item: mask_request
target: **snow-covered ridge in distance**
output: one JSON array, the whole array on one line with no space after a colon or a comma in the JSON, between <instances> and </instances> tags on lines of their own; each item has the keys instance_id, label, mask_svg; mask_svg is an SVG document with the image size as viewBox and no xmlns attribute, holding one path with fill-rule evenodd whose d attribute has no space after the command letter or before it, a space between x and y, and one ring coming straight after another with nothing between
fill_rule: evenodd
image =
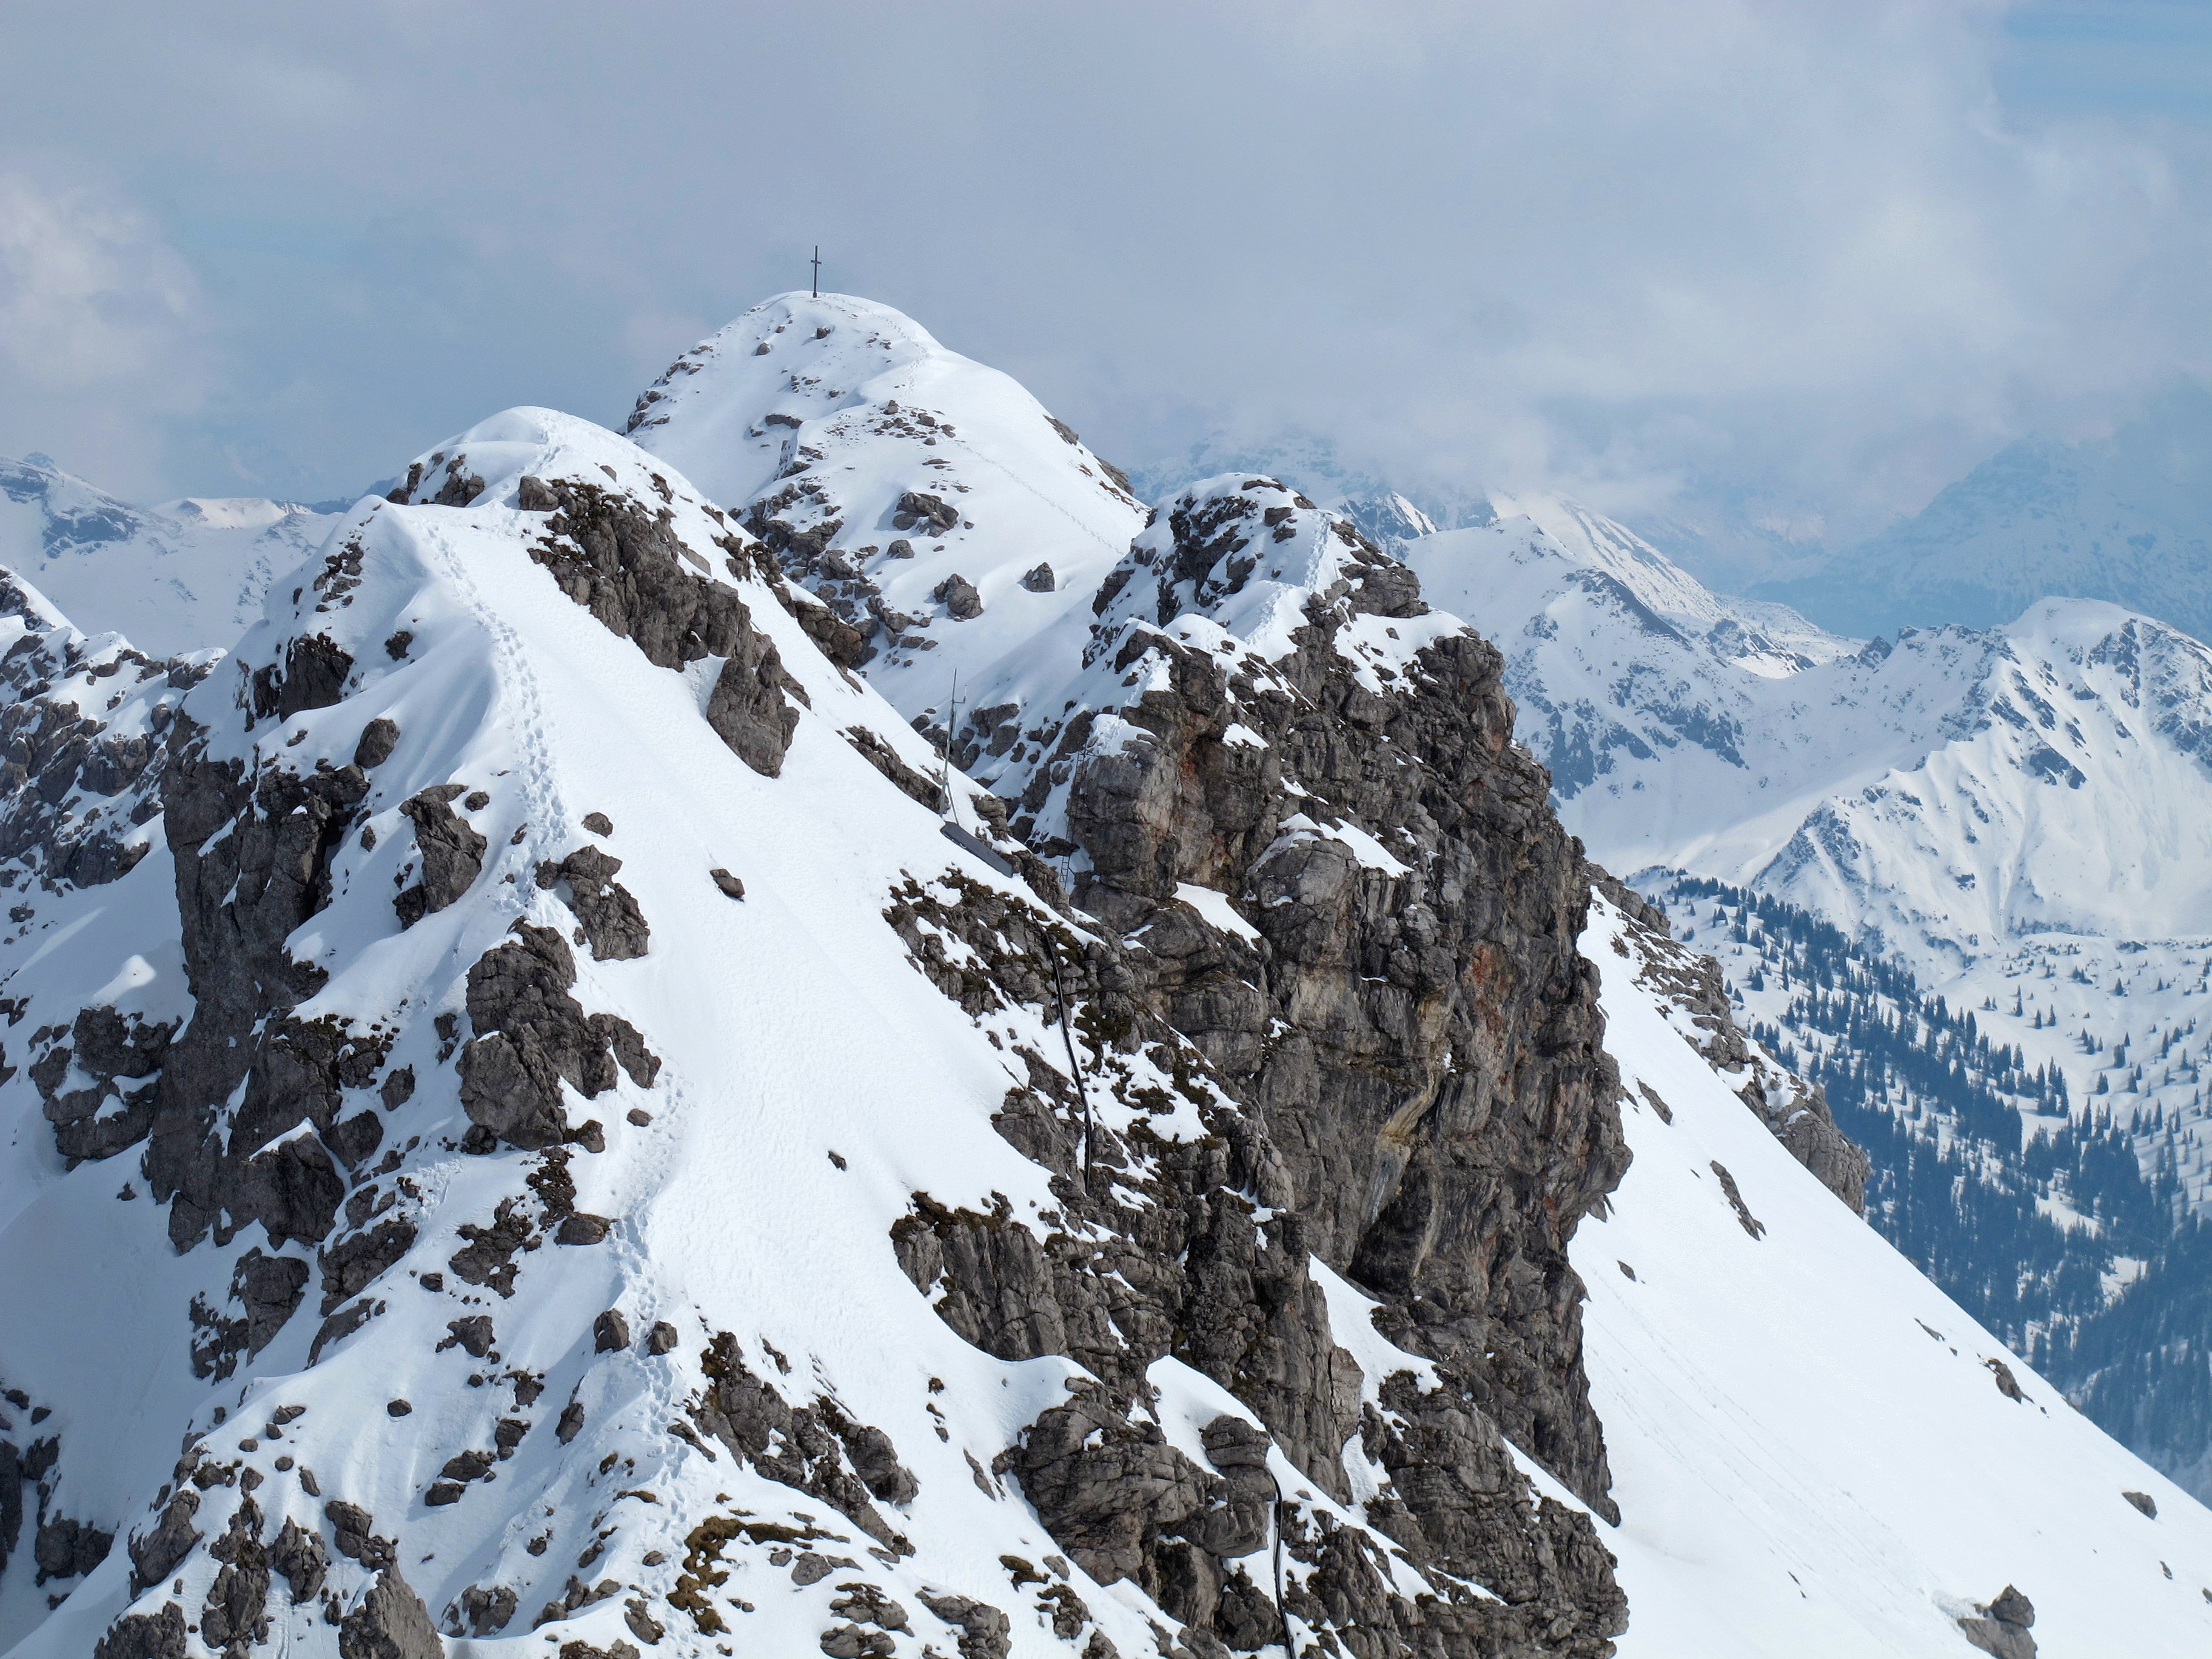
<instances>
[{"instance_id":1,"label":"snow-covered ridge in distance","mask_svg":"<svg viewBox=\"0 0 2212 1659\"><path fill-rule=\"evenodd\" d=\"M1407 553L1430 594L1471 619L1507 653L1521 738L1552 769L1563 818L1612 868L1678 867L1789 897L1853 933L1876 932L1932 983L2030 934L2054 931L2145 939L2212 929L2212 652L2179 630L2099 602L2048 599L2003 629L1911 629L1856 649L1837 640L1732 654L1692 630L1697 617L1723 606L1649 548L1626 566L1598 536L1578 553L1527 520L1422 539Z\"/></svg>"},{"instance_id":2,"label":"snow-covered ridge in distance","mask_svg":"<svg viewBox=\"0 0 2212 1659\"><path fill-rule=\"evenodd\" d=\"M34 454L19 462L0 458L0 562L36 585L79 626L93 633L117 631L157 656L229 645L258 617L262 596L278 574L289 570L321 540L334 519L331 502L307 506L257 498L186 498L149 508L125 503Z\"/></svg>"}]
</instances>

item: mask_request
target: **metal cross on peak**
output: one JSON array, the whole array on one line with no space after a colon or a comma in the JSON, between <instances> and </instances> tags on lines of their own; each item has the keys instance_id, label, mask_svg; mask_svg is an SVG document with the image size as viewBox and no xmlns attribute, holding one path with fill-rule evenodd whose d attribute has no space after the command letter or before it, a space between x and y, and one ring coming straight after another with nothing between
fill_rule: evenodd
<instances>
[{"instance_id":1,"label":"metal cross on peak","mask_svg":"<svg viewBox=\"0 0 2212 1659\"><path fill-rule=\"evenodd\" d=\"M811 291L812 297L818 298L818 287L820 260L818 245L815 245L811 262L813 270Z\"/></svg>"}]
</instances>

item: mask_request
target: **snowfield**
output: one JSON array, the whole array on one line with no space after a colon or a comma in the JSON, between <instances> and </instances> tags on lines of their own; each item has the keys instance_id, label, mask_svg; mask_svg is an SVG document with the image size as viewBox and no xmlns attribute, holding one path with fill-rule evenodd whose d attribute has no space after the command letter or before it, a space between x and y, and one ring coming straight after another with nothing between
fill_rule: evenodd
<instances>
[{"instance_id":1,"label":"snowfield","mask_svg":"<svg viewBox=\"0 0 2212 1659\"><path fill-rule=\"evenodd\" d=\"M1619 913L1598 901L1583 949L1604 975L1607 1039L1629 1094L1622 1115L1636 1158L1613 1200L1613 1215L1579 1231L1573 1256L1590 1291L1586 1355L1613 1462L1623 1525L1607 1534L1633 1610L1623 1656L1951 1656L1969 1650L1952 1622L2014 1583L2034 1602L2036 1638L2048 1655L2185 1654L2212 1639L2212 1513L2112 1441L1960 1310L1794 1161L1674 1029L1638 982L1637 957ZM1728 1200L1714 1164L1729 1172L1762 1236L1753 1237ZM2024 1400L2002 1394L1990 1361L2006 1366ZM2150 1520L2121 1495L2146 1492L2159 1512ZM1663 1121L1645 1089L1672 1111Z\"/></svg>"}]
</instances>

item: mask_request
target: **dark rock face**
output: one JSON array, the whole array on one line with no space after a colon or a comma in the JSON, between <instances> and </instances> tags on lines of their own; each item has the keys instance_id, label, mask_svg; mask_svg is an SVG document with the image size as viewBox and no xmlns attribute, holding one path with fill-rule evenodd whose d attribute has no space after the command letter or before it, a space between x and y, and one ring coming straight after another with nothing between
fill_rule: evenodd
<instances>
[{"instance_id":1,"label":"dark rock face","mask_svg":"<svg viewBox=\"0 0 2212 1659\"><path fill-rule=\"evenodd\" d=\"M1273 1598L1229 1566L1279 1526L1286 1552L1313 1570L1291 1608L1355 1652L1607 1654L1626 1615L1609 1559L1588 1518L1530 1492L1506 1435L1607 1511L1605 1449L1580 1365L1580 1285L1565 1257L1574 1225L1615 1185L1627 1162L1591 971L1577 952L1589 896L1582 853L1550 814L1544 773L1515 747L1497 653L1464 632L1392 653L1388 624L1426 613L1411 573L1270 480L1171 507L1100 590L1081 705L1025 728L1020 708L977 709L952 739L952 760L1007 797L1017 833L1073 869L1076 902L1105 924L1106 939L1082 946L1049 915L987 891L903 885L885 913L921 971L973 1017L1018 1000L1054 1020L1061 1004L1096 1059L1080 1089L1037 1055L994 1121L1010 1143L1055 1173L1048 1232L917 1199L893 1236L903 1267L956 1331L1001 1358L1066 1353L1099 1379L1039 1417L1001 1460L1062 1547L1103 1579L1132 1578L1179 1620L1193 1653L1281 1639ZM1146 1366L1170 1353L1224 1383L1316 1486L1349 1499L1340 1451L1351 1441L1390 1477L1363 1530L1277 1498L1239 1419L1207 1426L1208 1469L1172 1449L1138 1410ZM1334 1341L1308 1256L1318 1255L1380 1299L1382 1334L1433 1362L1433 1381L1388 1378L1387 1413L1361 1413L1358 1370ZM1285 654L1199 647L1164 625L1273 579L1295 557L1318 573ZM1199 1141L1108 1131L1090 1118L1097 1092L1155 1111L1188 1100L1209 1132ZM1185 882L1224 893L1250 926L1228 933L1176 896ZM1437 1589L1415 1603L1395 1589L1386 1540Z\"/></svg>"},{"instance_id":2,"label":"dark rock face","mask_svg":"<svg viewBox=\"0 0 2212 1659\"><path fill-rule=\"evenodd\" d=\"M394 1566L386 1566L339 1629L338 1645L341 1659L443 1659L445 1650L422 1601Z\"/></svg>"},{"instance_id":3,"label":"dark rock face","mask_svg":"<svg viewBox=\"0 0 2212 1659\"><path fill-rule=\"evenodd\" d=\"M112 1546L114 1534L75 1519L57 1516L40 1522L33 1547L39 1584L51 1580L82 1576L103 1562Z\"/></svg>"},{"instance_id":4,"label":"dark rock face","mask_svg":"<svg viewBox=\"0 0 2212 1659\"><path fill-rule=\"evenodd\" d=\"M708 655L726 659L707 707L708 721L745 763L766 775L777 775L799 717L784 694L799 695L772 641L753 627L749 612L735 590L685 568L685 561L702 562L676 534L669 508L651 514L630 497L586 483L550 479L541 485L559 505L531 556L550 571L563 591L617 635L633 640L651 662L674 670ZM736 574L750 556L733 533L721 541Z\"/></svg>"},{"instance_id":5,"label":"dark rock face","mask_svg":"<svg viewBox=\"0 0 2212 1659\"><path fill-rule=\"evenodd\" d=\"M309 1601L319 1592L327 1573L329 1559L318 1534L300 1526L296 1520L288 1519L269 1552L269 1565L286 1581L293 1603Z\"/></svg>"},{"instance_id":6,"label":"dark rock face","mask_svg":"<svg viewBox=\"0 0 2212 1659\"><path fill-rule=\"evenodd\" d=\"M228 1315L196 1298L191 1314L201 1333L191 1346L194 1375L223 1380L234 1374L240 1357L256 1356L279 1332L301 1303L310 1271L307 1262L293 1257L268 1255L257 1247L246 1252L233 1271L229 1301L240 1308L238 1315ZM326 1287L331 1281L331 1271L327 1262L324 1270ZM323 1310L326 1315L336 1303L328 1301ZM365 1287L365 1277L353 1289Z\"/></svg>"},{"instance_id":7,"label":"dark rock face","mask_svg":"<svg viewBox=\"0 0 2212 1659\"><path fill-rule=\"evenodd\" d=\"M959 512L934 494L911 490L903 492L898 499L892 527L902 531L920 529L926 533L941 534L958 526Z\"/></svg>"},{"instance_id":8,"label":"dark rock face","mask_svg":"<svg viewBox=\"0 0 2212 1659\"><path fill-rule=\"evenodd\" d=\"M453 810L449 803L465 793L465 785L447 784L428 788L401 804L400 811L414 823L422 865L419 882L398 893L393 902L403 928L410 927L424 915L442 910L461 898L480 874L488 842Z\"/></svg>"},{"instance_id":9,"label":"dark rock face","mask_svg":"<svg viewBox=\"0 0 2212 1659\"><path fill-rule=\"evenodd\" d=\"M910 1556L915 1549L875 1506L877 1501L903 1504L919 1490L914 1475L897 1462L895 1449L881 1430L856 1423L825 1395L811 1406L793 1407L772 1386L750 1371L734 1334L720 1332L702 1356L702 1366L712 1387L691 1413L698 1427L761 1474L829 1504L887 1550ZM628 1343L627 1326L617 1346Z\"/></svg>"},{"instance_id":10,"label":"dark rock face","mask_svg":"<svg viewBox=\"0 0 2212 1659\"><path fill-rule=\"evenodd\" d=\"M556 863L541 862L534 878L543 889L563 889L560 895L579 920L595 960L625 960L645 955L651 933L633 895L611 878L622 868L622 861L588 844Z\"/></svg>"},{"instance_id":11,"label":"dark rock face","mask_svg":"<svg viewBox=\"0 0 2212 1659\"><path fill-rule=\"evenodd\" d=\"M252 711L255 718L289 720L295 714L331 705L342 699L353 664L351 655L325 636L309 634L289 641L283 663L267 665L254 672L252 680Z\"/></svg>"},{"instance_id":12,"label":"dark rock face","mask_svg":"<svg viewBox=\"0 0 2212 1659\"><path fill-rule=\"evenodd\" d=\"M251 1497L242 1499L225 1532L210 1545L210 1553L223 1564L210 1588L199 1620L201 1640L228 1659L246 1659L252 1645L268 1641L270 1623L265 1612L270 1575L268 1556L259 1539L263 1516Z\"/></svg>"},{"instance_id":13,"label":"dark rock face","mask_svg":"<svg viewBox=\"0 0 2212 1659\"><path fill-rule=\"evenodd\" d=\"M184 1034L167 1049L146 1127L116 1136L123 1146L149 1138L145 1169L156 1200L170 1204L169 1237L183 1250L214 1228L222 1240L258 1219L276 1243L289 1237L317 1242L328 1233L345 1188L334 1160L318 1138L298 1136L262 1151L304 1121L326 1130L335 1123L342 1085L368 1082L381 1062L382 1047L333 1021L300 1022L281 1016L321 986L323 970L290 957L284 939L329 901L330 860L368 789L367 775L356 766L303 775L271 767L249 780L235 763L206 758L203 732L185 718L174 725L163 783L164 825L174 860L185 958L196 1011ZM228 1124L221 1104L245 1081L245 1101Z\"/></svg>"},{"instance_id":14,"label":"dark rock face","mask_svg":"<svg viewBox=\"0 0 2212 1659\"><path fill-rule=\"evenodd\" d=\"M948 576L933 590L932 597L945 606L947 614L956 621L969 620L981 614L984 607L978 590L963 576L956 574Z\"/></svg>"},{"instance_id":15,"label":"dark rock face","mask_svg":"<svg viewBox=\"0 0 2212 1659\"><path fill-rule=\"evenodd\" d=\"M955 1643L963 1659L1005 1659L1011 1650L1010 1622L1005 1613L987 1604L957 1595L936 1595L922 1592L919 1597L932 1613L961 1631Z\"/></svg>"},{"instance_id":16,"label":"dark rock face","mask_svg":"<svg viewBox=\"0 0 2212 1659\"><path fill-rule=\"evenodd\" d=\"M1276 1146L1311 1249L1393 1307L1392 1340L1463 1367L1479 1402L1506 1433L1600 1510L1610 1507L1602 1440L1581 1370L1579 1283L1565 1256L1573 1228L1616 1183L1626 1164L1591 972L1576 953L1589 892L1580 850L1549 811L1547 775L1514 744L1499 653L1470 633L1438 638L1384 682L1337 645L1355 618L1407 619L1426 612L1413 574L1269 479L1224 496L1181 498L1102 588L1089 660L1152 686L1114 709L1138 734L1109 747L1024 733L1056 760L1028 772L1014 828L1031 841L1066 827L1057 851L1085 855L1074 899L1125 937L1144 936L1146 1001L1201 1048ZM1308 600L1294 648L1273 664L1192 647L1153 623L1229 600L1267 570L1273 547L1322 537L1336 574ZM1230 895L1262 936L1258 946L1217 933L1174 896L1185 881ZM971 738L954 758L972 766L980 757Z\"/></svg>"},{"instance_id":17,"label":"dark rock face","mask_svg":"<svg viewBox=\"0 0 2212 1659\"><path fill-rule=\"evenodd\" d=\"M588 1099L615 1085L618 1063L641 1087L650 1085L659 1066L633 1026L605 1012L588 1016L568 993L576 978L573 955L557 933L518 920L512 926L514 939L486 952L468 971L467 1009L475 1036L463 1047L459 1063L461 1100L472 1122L509 1146L530 1151L554 1146L574 1138L560 1095L563 1079Z\"/></svg>"},{"instance_id":18,"label":"dark rock face","mask_svg":"<svg viewBox=\"0 0 2212 1659\"><path fill-rule=\"evenodd\" d=\"M1167 1447L1144 1413L1148 1367L1170 1354L1218 1381L1245 1401L1306 1478L1341 1501L1352 1496L1339 1453L1363 1427L1358 1368L1332 1337L1326 1299L1309 1273L1310 1226L1295 1209L1286 1161L1250 1112L1150 1005L1144 956L1100 940L1085 947L1051 914L947 874L958 903L909 883L885 912L918 969L972 1017L1025 1001L1054 1021L1064 985L1072 1020L1103 1054L1085 1088L1142 1110L1127 1134L1085 1121L1085 1103L1065 1074L1021 1050L1032 1085L1009 1091L995 1124L1008 1142L1049 1170L1060 1206L1041 1237L1006 1211L951 1210L921 1194L892 1236L902 1267L956 1332L1001 1358L1066 1354L1099 1378L1039 1418L1001 1460L1062 1547L1103 1578L1133 1578L1186 1626L1194 1652L1212 1641L1250 1649L1279 1628L1273 1607L1227 1565L1264 1526L1274 1494L1261 1476L1259 1431L1232 1418L1207 1427L1208 1469ZM1416 1606L1397 1594L1366 1533L1328 1535L1318 1516L1284 1522L1286 1545L1353 1587L1304 1612L1357 1646L1365 1624L1406 1632L1409 1646L1460 1632L1439 1653L1606 1652L1622 1617L1608 1560L1586 1516L1538 1505L1462 1374L1439 1364L1440 1388L1421 1395L1406 1378L1408 1420L1462 1416L1458 1431L1374 1454L1409 1471L1384 1528L1422 1571L1434 1565L1492 1586L1513 1600ZM1195 1105L1207 1129L1201 1139L1169 1140L1145 1132L1146 1114ZM1428 1456L1444 1459L1453 1476L1423 1486Z\"/></svg>"},{"instance_id":19,"label":"dark rock face","mask_svg":"<svg viewBox=\"0 0 2212 1659\"><path fill-rule=\"evenodd\" d=\"M865 727L855 726L843 732L847 741L878 771L909 798L933 812L944 811L945 792L940 784L907 764L882 737Z\"/></svg>"},{"instance_id":20,"label":"dark rock face","mask_svg":"<svg viewBox=\"0 0 2212 1659\"><path fill-rule=\"evenodd\" d=\"M1956 1622L1969 1644L1997 1659L2035 1659L2039 1646L2030 1632L2035 1616L2031 1601L2009 1583L1996 1599L1984 1610L1984 1617L1961 1617Z\"/></svg>"},{"instance_id":21,"label":"dark rock face","mask_svg":"<svg viewBox=\"0 0 2212 1659\"><path fill-rule=\"evenodd\" d=\"M0 659L0 866L13 865L0 885L21 885L10 921L27 924L37 908L38 890L50 884L88 887L115 881L133 868L150 846L133 834L157 813L165 732L183 696L208 671L183 662L157 662L118 642L88 653L88 641L40 606L3 571L0 571L0 614L20 617L27 629Z\"/></svg>"},{"instance_id":22,"label":"dark rock face","mask_svg":"<svg viewBox=\"0 0 2212 1659\"><path fill-rule=\"evenodd\" d=\"M198 1492L188 1487L172 1496L153 1529L129 1540L128 1550L133 1566L131 1583L133 1596L167 1577L202 1536L191 1523L201 1502Z\"/></svg>"},{"instance_id":23,"label":"dark rock face","mask_svg":"<svg viewBox=\"0 0 2212 1659\"><path fill-rule=\"evenodd\" d=\"M176 1602L167 1602L154 1614L128 1614L112 1625L96 1646L94 1659L185 1659L188 1652L185 1616L181 1608Z\"/></svg>"}]
</instances>

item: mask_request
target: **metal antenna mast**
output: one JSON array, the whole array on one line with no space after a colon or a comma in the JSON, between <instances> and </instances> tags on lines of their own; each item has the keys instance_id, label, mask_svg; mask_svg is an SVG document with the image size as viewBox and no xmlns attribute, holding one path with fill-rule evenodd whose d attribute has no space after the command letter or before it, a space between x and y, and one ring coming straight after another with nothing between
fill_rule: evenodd
<instances>
[{"instance_id":1,"label":"metal antenna mast","mask_svg":"<svg viewBox=\"0 0 2212 1659\"><path fill-rule=\"evenodd\" d=\"M820 261L818 245L815 245L811 261L812 271L811 296L818 299L818 285Z\"/></svg>"}]
</instances>

